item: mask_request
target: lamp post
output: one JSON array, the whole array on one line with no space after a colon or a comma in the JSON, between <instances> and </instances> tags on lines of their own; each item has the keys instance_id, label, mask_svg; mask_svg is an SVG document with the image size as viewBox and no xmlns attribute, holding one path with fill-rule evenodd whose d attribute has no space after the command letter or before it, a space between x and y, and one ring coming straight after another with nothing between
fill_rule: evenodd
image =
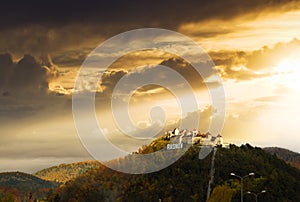
<instances>
[{"instance_id":1,"label":"lamp post","mask_svg":"<svg viewBox=\"0 0 300 202\"><path fill-rule=\"evenodd\" d=\"M249 174L242 177L238 175L237 175L234 173L230 173L231 176L234 176L239 178L241 182L241 202L243 202L243 182L244 178L251 176L254 176L256 174L252 172L253 173L249 173Z\"/></svg>"},{"instance_id":2,"label":"lamp post","mask_svg":"<svg viewBox=\"0 0 300 202\"><path fill-rule=\"evenodd\" d=\"M256 202L258 202L258 196L261 194L266 193L266 190L262 190L261 192L256 194L257 193L253 193L249 191L248 190L247 194L254 195L256 200Z\"/></svg>"}]
</instances>

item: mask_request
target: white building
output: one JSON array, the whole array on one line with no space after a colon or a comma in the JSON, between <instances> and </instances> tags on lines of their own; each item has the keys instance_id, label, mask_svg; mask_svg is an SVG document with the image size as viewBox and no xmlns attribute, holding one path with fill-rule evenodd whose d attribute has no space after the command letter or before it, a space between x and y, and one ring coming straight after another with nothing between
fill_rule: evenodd
<instances>
[{"instance_id":1,"label":"white building","mask_svg":"<svg viewBox=\"0 0 300 202\"><path fill-rule=\"evenodd\" d=\"M173 130L173 134L176 136L179 135L180 132L178 128L176 128Z\"/></svg>"},{"instance_id":2,"label":"white building","mask_svg":"<svg viewBox=\"0 0 300 202\"><path fill-rule=\"evenodd\" d=\"M193 137L194 137L198 135L199 134L198 130L194 129L193 128L193 133L192 131Z\"/></svg>"},{"instance_id":3,"label":"white building","mask_svg":"<svg viewBox=\"0 0 300 202\"><path fill-rule=\"evenodd\" d=\"M201 134L201 132L195 129L194 129L191 131L187 129L185 129L181 131L177 128L175 128L173 129L175 130L166 132L169 138L178 138L179 143L195 144L198 145L198 144L204 146L224 146L223 139L223 138L219 133L217 136L213 136L210 132L208 132L205 134Z\"/></svg>"}]
</instances>

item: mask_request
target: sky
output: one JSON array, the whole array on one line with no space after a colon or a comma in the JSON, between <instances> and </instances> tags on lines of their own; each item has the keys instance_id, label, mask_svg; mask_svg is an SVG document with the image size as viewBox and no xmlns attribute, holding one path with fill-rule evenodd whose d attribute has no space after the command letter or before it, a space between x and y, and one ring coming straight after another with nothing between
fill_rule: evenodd
<instances>
[{"instance_id":1,"label":"sky","mask_svg":"<svg viewBox=\"0 0 300 202\"><path fill-rule=\"evenodd\" d=\"M208 131L212 120L220 112L213 107L208 86L218 90L222 84L225 94L225 118L222 133L224 142L238 144L249 143L260 147L277 146L299 152L300 112L298 105L300 98L300 5L298 0L266 0L242 1L238 0L188 1L125 1L88 1L84 2L53 1L49 2L33 1L26 1L17 4L13 0L0 7L0 167L0 171L22 171L32 173L41 169L58 164L93 159L85 148L77 132L72 111L72 98L78 91L95 93L95 113L100 127L108 139L118 147L128 152L134 151L140 146L150 142L154 131L159 135L172 128L177 127L181 121L194 120L193 116L200 115L199 130L204 133ZM82 77L98 81L93 84L89 81L78 90L74 85L81 67L88 56L95 61L121 55L112 48L107 49L106 55L93 50L110 38L127 31L142 28L160 28L175 31L188 37L201 47L215 66L216 74L207 73L199 76L190 62L175 54L161 50L141 50L126 54L116 60L106 69L100 65L98 69L90 70ZM195 95L197 102L197 110L182 113L184 106L178 105L178 99L189 101L191 92ZM160 40L161 47L175 51L179 50L180 42L171 44L161 42L176 40L169 35ZM131 117L116 124L114 115L122 112L124 103ZM112 108L111 101L114 94L121 95L131 93L131 97L126 97ZM155 82L163 80L165 85L141 85L146 78L153 78ZM182 77L171 76L171 72L162 70L160 66L168 66ZM183 51L186 55L191 52L191 48L186 45ZM119 81L130 82L122 86L115 90ZM95 146L106 149L107 144L103 143ZM188 81L189 86L184 86L180 79ZM113 158L114 154L106 153L107 158ZM214 77L219 77L222 82L215 82ZM97 129L91 128L92 133L98 134ZM82 121L89 120L83 115ZM131 133L131 138L123 133ZM116 43L114 47L121 47Z\"/></svg>"}]
</instances>

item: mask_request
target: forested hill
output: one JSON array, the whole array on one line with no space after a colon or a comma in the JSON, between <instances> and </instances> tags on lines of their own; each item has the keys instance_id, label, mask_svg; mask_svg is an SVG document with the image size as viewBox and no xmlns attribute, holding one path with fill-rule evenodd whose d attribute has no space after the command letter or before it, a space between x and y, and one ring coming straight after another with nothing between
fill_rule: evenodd
<instances>
[{"instance_id":1,"label":"forested hill","mask_svg":"<svg viewBox=\"0 0 300 202\"><path fill-rule=\"evenodd\" d=\"M48 192L52 189L55 189L60 185L57 183L44 180L32 175L20 172L7 172L5 173L0 173L0 201L21 201L26 199L27 200L31 192L32 199L37 198L43 198L47 197Z\"/></svg>"},{"instance_id":2,"label":"forested hill","mask_svg":"<svg viewBox=\"0 0 300 202\"><path fill-rule=\"evenodd\" d=\"M82 161L84 162L79 162L68 164L63 164L44 169L35 173L34 175L41 178L46 180L60 182L60 183L64 183L72 179L77 177L81 174L91 169L94 169L99 167L102 165L97 161Z\"/></svg>"},{"instance_id":3,"label":"forested hill","mask_svg":"<svg viewBox=\"0 0 300 202\"><path fill-rule=\"evenodd\" d=\"M263 149L267 152L277 156L279 158L285 161L295 167L299 169L300 169L300 154L289 150L277 147L267 147Z\"/></svg>"},{"instance_id":4,"label":"forested hill","mask_svg":"<svg viewBox=\"0 0 300 202\"><path fill-rule=\"evenodd\" d=\"M198 159L200 148L196 146L192 146L181 159L169 167L154 173L138 175L130 175L121 173L105 168L93 169L60 187L49 199L59 201L98 201L159 201L160 198L163 201L206 201L208 184L210 177L210 173L212 154L203 160ZM209 201L240 201L240 190L241 188L239 179L230 175L231 171L240 176L246 176L249 172L254 172L255 176L246 177L244 181L244 201L255 201L254 196L247 194L247 190L256 193L266 189L266 193L259 195L259 201L300 201L300 171L274 156L259 148L247 144L240 147L232 145L228 149L224 148L218 148L215 160L215 172L211 195Z\"/></svg>"}]
</instances>

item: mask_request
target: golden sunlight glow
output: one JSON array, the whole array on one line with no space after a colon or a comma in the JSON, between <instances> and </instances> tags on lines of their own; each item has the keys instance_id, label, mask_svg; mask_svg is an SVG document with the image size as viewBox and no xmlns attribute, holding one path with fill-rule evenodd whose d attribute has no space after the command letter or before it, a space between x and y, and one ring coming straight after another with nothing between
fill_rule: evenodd
<instances>
[{"instance_id":1,"label":"golden sunlight glow","mask_svg":"<svg viewBox=\"0 0 300 202\"><path fill-rule=\"evenodd\" d=\"M300 65L300 59L286 58L288 59L283 59L278 65L274 67L275 72L276 70L276 75L272 77L272 81L278 84L281 84L285 86L294 90L300 90Z\"/></svg>"},{"instance_id":2,"label":"golden sunlight glow","mask_svg":"<svg viewBox=\"0 0 300 202\"><path fill-rule=\"evenodd\" d=\"M268 13L268 15L263 15L257 16L253 21L253 18L247 18L243 17L230 20L212 20L188 23L184 24L179 27L179 31L191 37L207 50L220 49L218 50L231 48L231 49L254 50L263 45L270 46L280 42L288 42L295 38L300 38L300 10L287 12L281 14L275 13ZM202 36L206 34L206 38Z\"/></svg>"}]
</instances>

